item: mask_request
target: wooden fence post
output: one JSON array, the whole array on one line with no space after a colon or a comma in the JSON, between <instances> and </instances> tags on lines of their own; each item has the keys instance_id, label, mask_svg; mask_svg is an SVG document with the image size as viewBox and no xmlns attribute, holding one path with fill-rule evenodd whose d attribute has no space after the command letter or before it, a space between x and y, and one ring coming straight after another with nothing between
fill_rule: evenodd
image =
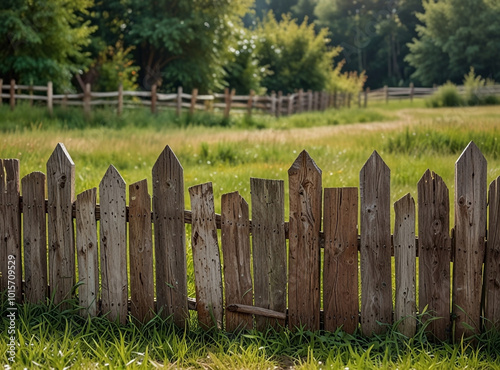
<instances>
[{"instance_id":1,"label":"wooden fence post","mask_svg":"<svg viewBox=\"0 0 500 370\"><path fill-rule=\"evenodd\" d=\"M121 116L123 109L123 84L120 83L118 87L118 96L117 115L120 116Z\"/></svg>"},{"instance_id":2,"label":"wooden fence post","mask_svg":"<svg viewBox=\"0 0 500 370\"><path fill-rule=\"evenodd\" d=\"M227 194L223 194L221 202L221 240L224 262L225 303L226 309L229 305L236 304L240 304L252 306L253 302L253 294L252 281L250 269L251 262L250 247L250 232L249 209L248 204L238 192L234 192ZM253 320L252 315L243 314L227 310L225 316L225 330L231 332L236 330L253 329Z\"/></svg>"},{"instance_id":3,"label":"wooden fence post","mask_svg":"<svg viewBox=\"0 0 500 370\"><path fill-rule=\"evenodd\" d=\"M177 99L176 112L177 116L180 116L182 111L182 101L183 87L181 86L179 86L177 92Z\"/></svg>"},{"instance_id":4,"label":"wooden fence post","mask_svg":"<svg viewBox=\"0 0 500 370\"><path fill-rule=\"evenodd\" d=\"M485 251L486 226L487 189L487 165L486 160L474 142L471 142L463 152L455 164L455 252L453 267L453 313L456 318L455 325L455 340L459 342L463 336L468 337L481 331L480 317L481 313L482 269Z\"/></svg>"},{"instance_id":5,"label":"wooden fence post","mask_svg":"<svg viewBox=\"0 0 500 370\"><path fill-rule=\"evenodd\" d=\"M2 273L0 276L0 290L4 292L11 292L15 293L15 300L21 304L22 293L21 289L22 281L21 232L21 212L19 199L20 193L20 168L18 159L0 159L0 214L2 218L0 228L0 270ZM12 271L12 266L15 266L15 273L13 277L9 272ZM14 290L12 290L12 283L14 283Z\"/></svg>"},{"instance_id":6,"label":"wooden fence post","mask_svg":"<svg viewBox=\"0 0 500 370\"><path fill-rule=\"evenodd\" d=\"M85 86L83 101L84 107L83 105L84 113L84 114L87 118L90 117L91 111L91 87L90 83L86 83Z\"/></svg>"},{"instance_id":7,"label":"wooden fence post","mask_svg":"<svg viewBox=\"0 0 500 370\"><path fill-rule=\"evenodd\" d=\"M388 104L389 100L389 89L387 85L385 85L384 88L384 93L386 104Z\"/></svg>"},{"instance_id":8,"label":"wooden fence post","mask_svg":"<svg viewBox=\"0 0 500 370\"><path fill-rule=\"evenodd\" d=\"M108 314L111 321L119 320L120 323L125 324L128 316L128 308L127 304L128 296L127 261L127 233L126 210L126 184L122 177L114 166L110 165L99 185L100 205L101 218L100 223L101 281L102 313Z\"/></svg>"},{"instance_id":9,"label":"wooden fence post","mask_svg":"<svg viewBox=\"0 0 500 370\"><path fill-rule=\"evenodd\" d=\"M229 119L232 102L232 99L235 94L235 89L232 89L230 92L229 88L225 88L225 102L224 117Z\"/></svg>"},{"instance_id":10,"label":"wooden fence post","mask_svg":"<svg viewBox=\"0 0 500 370\"><path fill-rule=\"evenodd\" d=\"M27 302L34 303L44 303L47 296L47 245L46 222L45 186L46 176L41 172L34 172L27 175L21 180L23 199L23 231L24 253L25 281L25 297Z\"/></svg>"},{"instance_id":11,"label":"wooden fence post","mask_svg":"<svg viewBox=\"0 0 500 370\"><path fill-rule=\"evenodd\" d=\"M300 89L298 93L298 107L297 111L298 113L302 113L304 110L304 94L303 89Z\"/></svg>"},{"instance_id":12,"label":"wooden fence post","mask_svg":"<svg viewBox=\"0 0 500 370\"><path fill-rule=\"evenodd\" d=\"M307 105L306 111L311 111L316 108L317 98L317 92L314 92L313 94L312 90L308 90L306 95L305 95L307 98Z\"/></svg>"},{"instance_id":13,"label":"wooden fence post","mask_svg":"<svg viewBox=\"0 0 500 370\"><path fill-rule=\"evenodd\" d=\"M426 306L429 313L436 318L428 322L428 330L436 339L443 341L449 338L451 333L450 310L450 265L451 253L449 192L448 188L440 176L428 169L418 183L418 215L419 255L419 311L423 312ZM429 319L424 316L424 320Z\"/></svg>"},{"instance_id":14,"label":"wooden fence post","mask_svg":"<svg viewBox=\"0 0 500 370\"><path fill-rule=\"evenodd\" d=\"M53 85L52 81L49 81L47 84L47 108L49 115L52 115L53 113Z\"/></svg>"},{"instance_id":15,"label":"wooden fence post","mask_svg":"<svg viewBox=\"0 0 500 370\"><path fill-rule=\"evenodd\" d=\"M364 108L368 107L367 106L368 100L368 95L370 91L370 89L368 86L365 90L364 95Z\"/></svg>"},{"instance_id":16,"label":"wooden fence post","mask_svg":"<svg viewBox=\"0 0 500 370\"><path fill-rule=\"evenodd\" d=\"M276 114L276 94L273 90L270 97L270 114L271 116L275 116Z\"/></svg>"},{"instance_id":17,"label":"wooden fence post","mask_svg":"<svg viewBox=\"0 0 500 370\"><path fill-rule=\"evenodd\" d=\"M77 253L79 281L83 283L78 289L79 303L82 308L79 313L84 317L97 315L97 303L99 288L99 275L98 252L97 229L95 212L96 208L97 189L93 188L78 195L76 202L76 239Z\"/></svg>"},{"instance_id":18,"label":"wooden fence post","mask_svg":"<svg viewBox=\"0 0 500 370\"><path fill-rule=\"evenodd\" d=\"M286 314L286 307L287 263L284 215L285 211L284 180L270 180L251 178L250 180L252 211L252 237L255 307L267 309ZM266 330L270 325L276 329L285 325L285 320L275 320L260 316L256 316L256 330Z\"/></svg>"},{"instance_id":19,"label":"wooden fence post","mask_svg":"<svg viewBox=\"0 0 500 370\"><path fill-rule=\"evenodd\" d=\"M391 237L390 214L390 169L375 150L360 172L361 228L361 245L360 249L361 269L361 328L364 335L368 336L385 332L387 328L378 323L392 324L392 291L391 268Z\"/></svg>"},{"instance_id":20,"label":"wooden fence post","mask_svg":"<svg viewBox=\"0 0 500 370\"><path fill-rule=\"evenodd\" d=\"M289 116L293 114L294 96L293 94L288 94L288 100L287 111L287 115Z\"/></svg>"},{"instance_id":21,"label":"wooden fence post","mask_svg":"<svg viewBox=\"0 0 500 370\"><path fill-rule=\"evenodd\" d=\"M190 107L189 114L192 115L194 114L197 98L198 93L198 89L197 88L193 88L192 92L191 97Z\"/></svg>"},{"instance_id":22,"label":"wooden fence post","mask_svg":"<svg viewBox=\"0 0 500 370\"><path fill-rule=\"evenodd\" d=\"M64 300L69 299L75 283L75 247L74 226L72 214L72 206L75 199L75 166L63 143L59 143L48 160L47 165L48 221L49 268L50 297L54 297L54 304L59 304ZM62 309L68 308L70 304L63 304Z\"/></svg>"},{"instance_id":23,"label":"wooden fence post","mask_svg":"<svg viewBox=\"0 0 500 370\"><path fill-rule=\"evenodd\" d=\"M147 180L143 180L129 185L129 246L130 268L131 313L133 317L143 323L153 317L154 309L153 248L152 239L151 198L148 192Z\"/></svg>"},{"instance_id":24,"label":"wooden fence post","mask_svg":"<svg viewBox=\"0 0 500 370\"><path fill-rule=\"evenodd\" d=\"M278 94L277 100L276 117L280 117L282 113L282 106L283 98L282 91L279 91Z\"/></svg>"},{"instance_id":25,"label":"wooden fence post","mask_svg":"<svg viewBox=\"0 0 500 370\"><path fill-rule=\"evenodd\" d=\"M487 330L493 328L500 331L500 286L498 283L498 278L500 275L500 176L490 183L489 192L489 212L488 247L486 251L484 281L485 287L485 326Z\"/></svg>"},{"instance_id":26,"label":"wooden fence post","mask_svg":"<svg viewBox=\"0 0 500 370\"><path fill-rule=\"evenodd\" d=\"M250 117L252 114L253 103L255 92L254 90L250 90L250 93L249 98L247 104L247 115Z\"/></svg>"},{"instance_id":27,"label":"wooden fence post","mask_svg":"<svg viewBox=\"0 0 500 370\"><path fill-rule=\"evenodd\" d=\"M337 95L337 90L334 90L333 97L333 108L336 108L334 109L338 108Z\"/></svg>"},{"instance_id":28,"label":"wooden fence post","mask_svg":"<svg viewBox=\"0 0 500 370\"><path fill-rule=\"evenodd\" d=\"M288 296L289 314L289 326L292 330L302 325L308 330L319 330L320 324L320 258L319 235L321 224L322 186L322 172L307 152L303 150L288 171L289 181L290 210L289 219L289 292Z\"/></svg>"},{"instance_id":29,"label":"wooden fence post","mask_svg":"<svg viewBox=\"0 0 500 370\"><path fill-rule=\"evenodd\" d=\"M152 85L151 90L151 113L154 114L157 112L157 85L156 83Z\"/></svg>"},{"instance_id":30,"label":"wooden fence post","mask_svg":"<svg viewBox=\"0 0 500 370\"><path fill-rule=\"evenodd\" d=\"M409 93L410 97L410 101L413 102L414 94L414 85L412 81L410 84L410 91Z\"/></svg>"},{"instance_id":31,"label":"wooden fence post","mask_svg":"<svg viewBox=\"0 0 500 370\"><path fill-rule=\"evenodd\" d=\"M409 193L394 204L395 216L394 239L395 279L396 287L395 298L394 321L401 321L398 326L398 331L408 337L414 337L416 330L416 322L415 318L416 310L416 256L415 233L415 203L413 198Z\"/></svg>"},{"instance_id":32,"label":"wooden fence post","mask_svg":"<svg viewBox=\"0 0 500 370\"><path fill-rule=\"evenodd\" d=\"M172 317L174 324L180 328L186 328L189 319L187 289L186 235L184 220L185 201L184 196L184 183L183 168L172 150L167 145L155 163L152 170L153 190L153 203L154 241L156 268L156 285L157 309L163 318Z\"/></svg>"},{"instance_id":33,"label":"wooden fence post","mask_svg":"<svg viewBox=\"0 0 500 370\"><path fill-rule=\"evenodd\" d=\"M221 329L223 320L223 296L221 266L217 234L217 229L215 217L212 183L206 183L189 188L192 212L192 243L193 259L195 278L197 307L199 324L203 329L207 329L215 327Z\"/></svg>"},{"instance_id":34,"label":"wooden fence post","mask_svg":"<svg viewBox=\"0 0 500 370\"><path fill-rule=\"evenodd\" d=\"M353 334L357 328L359 323L358 272L358 188L325 188L324 193L324 227L325 240L323 281L324 327L325 331L334 331L341 326L343 331Z\"/></svg>"},{"instance_id":35,"label":"wooden fence post","mask_svg":"<svg viewBox=\"0 0 500 370\"><path fill-rule=\"evenodd\" d=\"M11 79L10 86L10 106L11 110L14 110L16 102L15 95L15 80L13 79Z\"/></svg>"}]
</instances>

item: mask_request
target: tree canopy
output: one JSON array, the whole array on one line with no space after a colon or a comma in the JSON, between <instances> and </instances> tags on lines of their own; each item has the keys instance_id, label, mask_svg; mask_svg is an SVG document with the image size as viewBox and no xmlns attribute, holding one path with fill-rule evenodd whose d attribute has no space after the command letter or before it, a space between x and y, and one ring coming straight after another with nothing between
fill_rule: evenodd
<instances>
[{"instance_id":1,"label":"tree canopy","mask_svg":"<svg viewBox=\"0 0 500 370\"><path fill-rule=\"evenodd\" d=\"M417 27L418 37L409 45L410 53L405 59L416 69L413 76L425 84L430 85L434 83L440 84L449 80L456 83L461 82L464 75L472 66L479 75L495 79L500 79L500 59L498 55L500 48L500 2L493 0L444 0L437 2L424 0L424 13L419 13L418 17L422 24Z\"/></svg>"}]
</instances>

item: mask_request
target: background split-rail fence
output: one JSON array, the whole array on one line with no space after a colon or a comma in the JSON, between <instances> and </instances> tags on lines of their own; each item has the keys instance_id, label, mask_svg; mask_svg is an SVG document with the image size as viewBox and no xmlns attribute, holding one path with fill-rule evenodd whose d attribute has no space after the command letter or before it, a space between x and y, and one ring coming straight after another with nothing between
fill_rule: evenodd
<instances>
[{"instance_id":1,"label":"background split-rail fence","mask_svg":"<svg viewBox=\"0 0 500 370\"><path fill-rule=\"evenodd\" d=\"M500 325L500 176L487 187L487 161L472 141L456 161L454 227L450 230L450 204L448 187L437 173L427 170L419 180L417 203L409 193L394 204L395 216L394 232L391 236L390 170L376 151L361 169L359 188L322 188L322 172L304 150L289 169L289 221L285 222L284 180L251 179L251 206L236 192L221 195L221 215L215 214L212 184L206 183L189 188L191 211L185 208L183 168L168 145L160 155L152 170L152 202L146 179L129 185L128 206L126 200L126 185L116 168L111 165L98 186L75 196L75 165L63 144L58 144L47 163L47 175L35 171L20 179L20 162L16 159L0 159L0 290L20 302L46 302L48 298L65 308L69 298L78 299L82 315L101 315L125 323L131 316L142 322L158 312L184 328L191 310L196 310L199 323L203 328L217 327L229 331L303 326L310 330L335 330L339 327L352 334L359 327L364 335L381 334L392 322L399 322L400 333L412 337L421 318L428 326L426 330L437 340L458 339ZM191 235L196 299L187 295L187 251L186 235ZM8 265L14 259L18 274L8 275ZM191 233L186 233L186 224L191 224ZM390 271L393 255L395 271ZM95 203L99 191L100 204Z\"/></svg>"}]
</instances>

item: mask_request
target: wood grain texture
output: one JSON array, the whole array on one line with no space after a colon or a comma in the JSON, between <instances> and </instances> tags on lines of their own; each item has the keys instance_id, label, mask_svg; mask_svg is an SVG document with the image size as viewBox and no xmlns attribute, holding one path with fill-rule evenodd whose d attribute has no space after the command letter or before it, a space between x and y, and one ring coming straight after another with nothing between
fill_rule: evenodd
<instances>
[{"instance_id":1,"label":"wood grain texture","mask_svg":"<svg viewBox=\"0 0 500 370\"><path fill-rule=\"evenodd\" d=\"M453 311L455 318L455 340L459 341L463 336L467 337L480 331L481 300L482 284L482 268L485 251L487 204L487 162L475 143L471 142L458 159L455 166L455 252L453 268Z\"/></svg>"},{"instance_id":2,"label":"wood grain texture","mask_svg":"<svg viewBox=\"0 0 500 370\"><path fill-rule=\"evenodd\" d=\"M253 291L250 267L251 263L250 250L250 233L249 210L248 203L240 196L238 192L231 193L222 195L221 206L221 215L222 219L221 232L221 238L224 266L225 302L226 307L231 304L253 305ZM251 315L243 315L237 312L226 311L225 320L225 330L231 332L236 330L249 329L253 329L253 320Z\"/></svg>"},{"instance_id":3,"label":"wood grain texture","mask_svg":"<svg viewBox=\"0 0 500 370\"><path fill-rule=\"evenodd\" d=\"M69 298L75 282L76 273L75 268L75 244L72 205L75 199L75 166L64 145L59 143L47 162L48 220L49 266L49 273L50 295L54 297L54 304L58 304ZM69 307L69 305L63 304L62 309Z\"/></svg>"},{"instance_id":4,"label":"wood grain texture","mask_svg":"<svg viewBox=\"0 0 500 370\"><path fill-rule=\"evenodd\" d=\"M189 188L193 218L192 229L192 244L198 318L201 328L208 329L213 327L222 328L223 318L223 298L221 264L218 242L217 229L215 221L214 200L213 196L212 183L206 183Z\"/></svg>"},{"instance_id":5,"label":"wood grain texture","mask_svg":"<svg viewBox=\"0 0 500 370\"><path fill-rule=\"evenodd\" d=\"M489 217L488 240L485 261L485 276L484 280L485 288L485 325L487 330L493 327L500 331L500 177L499 177L491 182L489 189Z\"/></svg>"},{"instance_id":6,"label":"wood grain texture","mask_svg":"<svg viewBox=\"0 0 500 370\"><path fill-rule=\"evenodd\" d=\"M367 336L383 333L387 328L378 323L392 324L392 292L391 269L391 241L390 218L390 169L375 150L360 172L361 227L361 245L360 249L361 269L361 326L363 334Z\"/></svg>"},{"instance_id":7,"label":"wood grain texture","mask_svg":"<svg viewBox=\"0 0 500 370\"><path fill-rule=\"evenodd\" d=\"M183 168L172 150L167 146L160 155L155 164L152 171L153 181L153 216L155 245L156 279L157 310L161 312L162 317L172 316L174 324L183 329L187 324L189 317L187 296L186 232L184 222L184 211L185 207L184 194L184 183Z\"/></svg>"},{"instance_id":8,"label":"wood grain texture","mask_svg":"<svg viewBox=\"0 0 500 370\"><path fill-rule=\"evenodd\" d=\"M128 296L127 265L126 191L126 185L124 180L115 167L111 165L101 181L99 186L99 190L101 209L100 234L101 280L102 313L108 315L107 317L112 321L118 321L123 324L127 322L128 310L127 304Z\"/></svg>"},{"instance_id":9,"label":"wood grain texture","mask_svg":"<svg viewBox=\"0 0 500 370\"><path fill-rule=\"evenodd\" d=\"M408 193L394 204L395 216L395 222L393 242L394 246L396 291L395 300L394 321L401 321L398 326L398 331L408 337L414 337L416 330L416 256L415 233L415 203L413 197Z\"/></svg>"},{"instance_id":10,"label":"wood grain texture","mask_svg":"<svg viewBox=\"0 0 500 370\"><path fill-rule=\"evenodd\" d=\"M359 325L358 271L358 188L325 188L324 193L324 230L325 240L323 277L324 327L325 331L334 331L340 327L346 332L353 334Z\"/></svg>"},{"instance_id":11,"label":"wood grain texture","mask_svg":"<svg viewBox=\"0 0 500 370\"><path fill-rule=\"evenodd\" d=\"M27 175L21 180L23 199L23 233L24 255L25 279L25 298L27 302L34 303L44 303L47 296L47 289L48 285L47 276L47 245L46 222L45 187L46 176L41 172L34 172Z\"/></svg>"},{"instance_id":12,"label":"wood grain texture","mask_svg":"<svg viewBox=\"0 0 500 370\"><path fill-rule=\"evenodd\" d=\"M285 207L284 202L284 181L250 178L251 192L252 214L252 243L253 261L255 306L286 314L287 257L287 253L284 224ZM265 331L270 325L276 329L285 325L285 320L270 319L266 317L256 316L256 329Z\"/></svg>"},{"instance_id":13,"label":"wood grain texture","mask_svg":"<svg viewBox=\"0 0 500 370\"><path fill-rule=\"evenodd\" d=\"M99 279L98 248L97 227L95 215L96 202L97 198L97 189L93 188L78 195L76 202L76 240L79 282L83 284L78 287L79 304L82 308L80 314L85 317L97 315L97 304L99 288Z\"/></svg>"},{"instance_id":14,"label":"wood grain texture","mask_svg":"<svg viewBox=\"0 0 500 370\"><path fill-rule=\"evenodd\" d=\"M302 151L288 172L289 179L290 214L289 219L289 292L288 296L289 314L289 328L303 326L309 330L320 330L320 258L319 235L321 224L322 187L322 175L321 171L306 151Z\"/></svg>"},{"instance_id":15,"label":"wood grain texture","mask_svg":"<svg viewBox=\"0 0 500 370\"><path fill-rule=\"evenodd\" d=\"M4 159L0 161L0 213L2 216L0 222L0 291L5 291L14 292L16 301L21 303L22 295L21 287L22 285L22 270L21 239L21 210L19 206L20 188L20 173L19 160L15 159Z\"/></svg>"},{"instance_id":16,"label":"wood grain texture","mask_svg":"<svg viewBox=\"0 0 500 370\"><path fill-rule=\"evenodd\" d=\"M423 312L427 308L427 312L434 318L428 325L427 330L435 339L443 341L449 338L451 333L450 308L450 269L451 251L449 189L440 176L428 169L418 183L418 209L419 273L419 312ZM424 320L429 318L424 316Z\"/></svg>"},{"instance_id":17,"label":"wood grain texture","mask_svg":"<svg viewBox=\"0 0 500 370\"><path fill-rule=\"evenodd\" d=\"M129 185L129 245L130 267L131 314L132 316L142 322L148 321L153 317L154 311L154 285L152 233L151 212L151 198L148 192L147 180L143 180Z\"/></svg>"}]
</instances>

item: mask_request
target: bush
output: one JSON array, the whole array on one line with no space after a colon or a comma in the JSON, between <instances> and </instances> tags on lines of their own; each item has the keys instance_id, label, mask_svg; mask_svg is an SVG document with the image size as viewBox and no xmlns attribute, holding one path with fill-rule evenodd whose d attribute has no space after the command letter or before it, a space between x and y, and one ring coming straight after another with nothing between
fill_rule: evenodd
<instances>
[{"instance_id":1,"label":"bush","mask_svg":"<svg viewBox=\"0 0 500 370\"><path fill-rule=\"evenodd\" d=\"M455 107L464 105L464 100L460 94L455 84L449 82L439 87L437 91L426 101L426 105L434 108L439 107Z\"/></svg>"}]
</instances>

